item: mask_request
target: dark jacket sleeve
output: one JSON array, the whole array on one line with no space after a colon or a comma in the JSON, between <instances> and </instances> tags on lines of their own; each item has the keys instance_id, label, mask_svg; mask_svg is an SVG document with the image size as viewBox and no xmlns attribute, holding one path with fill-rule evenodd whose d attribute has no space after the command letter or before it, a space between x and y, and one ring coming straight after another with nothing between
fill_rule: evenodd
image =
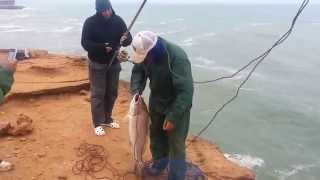
<instances>
[{"instance_id":1,"label":"dark jacket sleeve","mask_svg":"<svg viewBox=\"0 0 320 180\"><path fill-rule=\"evenodd\" d=\"M9 71L4 69L5 68L0 67L0 105L3 102L4 98L4 97L10 90L13 83L13 73Z\"/></svg>"},{"instance_id":2,"label":"dark jacket sleeve","mask_svg":"<svg viewBox=\"0 0 320 180\"><path fill-rule=\"evenodd\" d=\"M83 26L82 33L81 44L86 51L91 52L101 52L105 51L105 44L101 43L97 43L93 41L93 33L91 31L92 27L93 28L89 19L87 19L84 24Z\"/></svg>"},{"instance_id":3,"label":"dark jacket sleeve","mask_svg":"<svg viewBox=\"0 0 320 180\"><path fill-rule=\"evenodd\" d=\"M146 84L147 78L146 80L145 72L146 74L145 69L143 64L137 64L133 66L132 72L130 86L130 93L133 95L138 93L142 93L144 91Z\"/></svg>"},{"instance_id":4,"label":"dark jacket sleeve","mask_svg":"<svg viewBox=\"0 0 320 180\"><path fill-rule=\"evenodd\" d=\"M122 46L127 47L125 46L129 46L132 42L132 36L130 32L129 32L127 36L127 39L123 42ZM126 25L123 19L121 17L120 20L120 24L122 35L128 30Z\"/></svg>"},{"instance_id":5,"label":"dark jacket sleeve","mask_svg":"<svg viewBox=\"0 0 320 180\"><path fill-rule=\"evenodd\" d=\"M190 62L186 57L180 56L182 57L177 57L171 61L171 71L174 73L171 73L174 88L176 96L176 98L171 106L169 107L167 115L167 120L171 121L176 127L179 123L179 120L181 120L185 112L190 111L192 104L194 87L193 86L193 81Z\"/></svg>"}]
</instances>

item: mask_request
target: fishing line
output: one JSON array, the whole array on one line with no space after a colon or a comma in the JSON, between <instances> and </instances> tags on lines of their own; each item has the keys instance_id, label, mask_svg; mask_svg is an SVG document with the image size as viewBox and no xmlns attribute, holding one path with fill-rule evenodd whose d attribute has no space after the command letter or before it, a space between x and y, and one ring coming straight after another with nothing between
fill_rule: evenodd
<instances>
[{"instance_id":1,"label":"fishing line","mask_svg":"<svg viewBox=\"0 0 320 180\"><path fill-rule=\"evenodd\" d=\"M289 30L285 33L268 49L263 53L257 57L250 61L245 65L239 69L239 70L232 74L227 76L223 76L212 80L200 81L193 81L194 84L206 84L219 81L225 79L231 79L233 78L241 72L248 68L249 66L258 61L265 58L265 56L269 55L269 54L273 49L281 44L289 37L293 30L295 26L296 22L298 18L305 8L309 3L310 0L304 0L299 9L297 13L293 19L291 24ZM172 71L170 66L169 66L171 73L181 78L182 76L179 75Z\"/></svg>"},{"instance_id":2,"label":"fishing line","mask_svg":"<svg viewBox=\"0 0 320 180\"><path fill-rule=\"evenodd\" d=\"M94 179L109 180L126 180L129 175L135 176L135 172L129 171L125 171L122 173L109 162L109 154L104 147L100 145L90 144L83 142L79 147L75 149L77 158L78 157L82 159L76 161L72 168L72 174L79 176L84 176L84 180ZM207 172L203 172L198 168L186 172L186 180L192 180L196 179L203 180L207 180L206 176L210 176ZM164 179L168 177L169 169L167 168L165 172L158 176L157 178L162 178ZM111 172L111 176L102 176L101 174L106 171ZM141 179L147 179L148 175L144 171L143 173ZM198 167L190 162L187 167L193 168ZM144 164L145 167L152 165L152 161L149 161ZM96 175L100 173L100 176Z\"/></svg>"},{"instance_id":3,"label":"fishing line","mask_svg":"<svg viewBox=\"0 0 320 180\"><path fill-rule=\"evenodd\" d=\"M232 75L228 77L225 77L219 78L215 80L200 82L201 83L208 83L213 82L231 77L233 77L256 61L257 61L253 68L239 86L234 96L230 99L218 109L211 119L204 128L201 129L197 135L193 138L188 146L203 134L210 126L216 118L221 111L228 105L234 101L238 96L242 87L244 86L258 67L265 59L270 53L273 49L283 43L291 34L295 26L297 20L305 8L309 3L309 0L304 0L301 5L298 11L294 17L292 21L291 25L289 29L279 40L275 42L273 46L261 55L255 59L249 62L248 64Z\"/></svg>"}]
</instances>

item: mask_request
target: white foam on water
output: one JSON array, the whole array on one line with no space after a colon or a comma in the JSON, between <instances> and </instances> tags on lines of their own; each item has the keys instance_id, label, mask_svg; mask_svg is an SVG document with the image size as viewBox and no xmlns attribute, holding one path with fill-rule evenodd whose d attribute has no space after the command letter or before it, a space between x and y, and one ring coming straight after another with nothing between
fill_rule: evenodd
<instances>
[{"instance_id":1,"label":"white foam on water","mask_svg":"<svg viewBox=\"0 0 320 180\"><path fill-rule=\"evenodd\" d=\"M222 75L220 76L228 76L233 74L238 71L238 69L222 66L217 65L215 61L204 57L198 56L200 57L193 58L192 62L192 66L195 67L208 70L217 72L218 73ZM249 72L248 73L248 70L241 72L231 79L236 80L243 79ZM261 74L255 72L252 76L256 78L258 78L262 80L265 79L265 76ZM249 91L255 91L252 89L247 89L248 92ZM247 90L246 89L242 89L245 90Z\"/></svg>"},{"instance_id":2,"label":"white foam on water","mask_svg":"<svg viewBox=\"0 0 320 180\"><path fill-rule=\"evenodd\" d=\"M34 31L34 29L30 29L20 28L17 28L13 29L5 30L1 31L0 29L0 33L9 33L24 32L30 32Z\"/></svg>"},{"instance_id":3,"label":"white foam on water","mask_svg":"<svg viewBox=\"0 0 320 180\"><path fill-rule=\"evenodd\" d=\"M238 32L242 30L241 27L236 27L232 28L233 31Z\"/></svg>"},{"instance_id":4,"label":"white foam on water","mask_svg":"<svg viewBox=\"0 0 320 180\"><path fill-rule=\"evenodd\" d=\"M168 23L164 21L163 21L158 24L162 25L167 25Z\"/></svg>"},{"instance_id":5,"label":"white foam on water","mask_svg":"<svg viewBox=\"0 0 320 180\"><path fill-rule=\"evenodd\" d=\"M74 23L72 24L76 23L80 23L80 20L76 18L69 18L65 20L64 19L63 23Z\"/></svg>"},{"instance_id":6,"label":"white foam on water","mask_svg":"<svg viewBox=\"0 0 320 180\"><path fill-rule=\"evenodd\" d=\"M251 88L243 88L243 87L240 89L248 92L256 92L258 90Z\"/></svg>"},{"instance_id":7,"label":"white foam on water","mask_svg":"<svg viewBox=\"0 0 320 180\"><path fill-rule=\"evenodd\" d=\"M177 34L182 32L186 30L187 29L181 29L179 30L175 30L163 32L158 33L158 35L162 36L160 35L166 35Z\"/></svg>"},{"instance_id":8,"label":"white foam on water","mask_svg":"<svg viewBox=\"0 0 320 180\"><path fill-rule=\"evenodd\" d=\"M23 11L34 11L38 10L38 9L30 7L26 7L21 10Z\"/></svg>"},{"instance_id":9,"label":"white foam on water","mask_svg":"<svg viewBox=\"0 0 320 180\"><path fill-rule=\"evenodd\" d=\"M198 56L200 57L196 57L194 60L197 62L198 62L208 65L213 65L217 63L214 61L214 60L206 58L207 57Z\"/></svg>"},{"instance_id":10,"label":"white foam on water","mask_svg":"<svg viewBox=\"0 0 320 180\"><path fill-rule=\"evenodd\" d=\"M201 36L198 37L202 38L207 37L211 37L216 36L216 33L212 32L207 32L209 33L205 33Z\"/></svg>"},{"instance_id":11,"label":"white foam on water","mask_svg":"<svg viewBox=\"0 0 320 180\"><path fill-rule=\"evenodd\" d=\"M215 34L217 33L211 32L207 32L205 33L201 33L200 35L196 35L188 38L184 40L180 43L180 45L186 47L190 47L194 45L198 44L197 40L207 39L212 37L217 35Z\"/></svg>"},{"instance_id":12,"label":"white foam on water","mask_svg":"<svg viewBox=\"0 0 320 180\"><path fill-rule=\"evenodd\" d=\"M31 17L31 15L27 14L20 14L22 15L17 15L11 18L18 18L23 19Z\"/></svg>"},{"instance_id":13,"label":"white foam on water","mask_svg":"<svg viewBox=\"0 0 320 180\"><path fill-rule=\"evenodd\" d=\"M248 25L255 27L268 26L272 25L272 23L256 22L252 23L251 23Z\"/></svg>"},{"instance_id":14,"label":"white foam on water","mask_svg":"<svg viewBox=\"0 0 320 180\"><path fill-rule=\"evenodd\" d=\"M0 30L8 30L22 28L21 26L11 24L7 24L5 25L0 25Z\"/></svg>"},{"instance_id":15,"label":"white foam on water","mask_svg":"<svg viewBox=\"0 0 320 180\"><path fill-rule=\"evenodd\" d=\"M66 27L53 30L52 32L59 33L64 33L71 32L73 29L73 27L69 26L70 27Z\"/></svg>"},{"instance_id":16,"label":"white foam on water","mask_svg":"<svg viewBox=\"0 0 320 180\"><path fill-rule=\"evenodd\" d=\"M175 21L184 21L186 19L182 18L176 18Z\"/></svg>"},{"instance_id":17,"label":"white foam on water","mask_svg":"<svg viewBox=\"0 0 320 180\"><path fill-rule=\"evenodd\" d=\"M184 40L180 43L178 44L185 47L190 47L196 44L193 39L194 38L189 38Z\"/></svg>"},{"instance_id":18,"label":"white foam on water","mask_svg":"<svg viewBox=\"0 0 320 180\"><path fill-rule=\"evenodd\" d=\"M317 164L306 164L304 165L299 165L291 166L293 167L289 170L278 170L274 171L279 175L279 180L289 180L290 178L291 177L298 174L299 173L306 171L308 171L308 170L317 166Z\"/></svg>"},{"instance_id":19,"label":"white foam on water","mask_svg":"<svg viewBox=\"0 0 320 180\"><path fill-rule=\"evenodd\" d=\"M214 32L205 32L207 33L202 33L199 35L197 35L190 38L195 39L197 40L206 38L215 36L218 35Z\"/></svg>"},{"instance_id":20,"label":"white foam on water","mask_svg":"<svg viewBox=\"0 0 320 180\"><path fill-rule=\"evenodd\" d=\"M194 58L192 62L193 66L209 70L222 71L226 72L227 73L231 74L237 71L236 70L236 69L216 65L216 62L214 60L206 58L206 57L199 56L199 57Z\"/></svg>"},{"instance_id":21,"label":"white foam on water","mask_svg":"<svg viewBox=\"0 0 320 180\"><path fill-rule=\"evenodd\" d=\"M262 167L265 163L263 159L258 157L253 157L249 155L233 154L224 154L225 157L232 162L233 162L243 167L248 167L246 168L252 169L256 167Z\"/></svg>"},{"instance_id":22,"label":"white foam on water","mask_svg":"<svg viewBox=\"0 0 320 180\"><path fill-rule=\"evenodd\" d=\"M141 21L137 21L134 23L138 25L145 24L145 21L143 21L139 20Z\"/></svg>"}]
</instances>

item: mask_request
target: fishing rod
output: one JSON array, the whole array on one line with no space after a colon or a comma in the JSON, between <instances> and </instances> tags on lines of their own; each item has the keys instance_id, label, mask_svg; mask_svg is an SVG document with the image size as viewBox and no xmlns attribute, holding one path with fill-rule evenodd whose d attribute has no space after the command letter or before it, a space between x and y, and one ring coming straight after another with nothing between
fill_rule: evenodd
<instances>
[{"instance_id":1,"label":"fishing rod","mask_svg":"<svg viewBox=\"0 0 320 180\"><path fill-rule=\"evenodd\" d=\"M144 7L147 2L147 0L144 0L137 12L126 31L123 36L127 36L130 32L130 31L132 28L137 19L142 11ZM108 70L112 64L116 58L116 57L118 54L119 50L122 46L122 42L119 43L121 44L117 47L115 52L109 64L108 65Z\"/></svg>"},{"instance_id":2,"label":"fishing rod","mask_svg":"<svg viewBox=\"0 0 320 180\"><path fill-rule=\"evenodd\" d=\"M147 0L144 0L140 6L138 10L130 24L123 36L127 36L130 32L130 31L135 23L137 19L141 13L144 7L147 2ZM38 84L45 83L65 83L74 82L87 81L88 79L89 78L86 78L82 79L69 81L49 82L24 82L22 81L18 83L24 83L28 84L28 83L32 84L33 83L40 83ZM117 49L114 54L110 62L107 67L107 71L108 70L116 58L116 57L118 54L119 50L122 46L122 42L120 42L120 45L115 49Z\"/></svg>"}]
</instances>

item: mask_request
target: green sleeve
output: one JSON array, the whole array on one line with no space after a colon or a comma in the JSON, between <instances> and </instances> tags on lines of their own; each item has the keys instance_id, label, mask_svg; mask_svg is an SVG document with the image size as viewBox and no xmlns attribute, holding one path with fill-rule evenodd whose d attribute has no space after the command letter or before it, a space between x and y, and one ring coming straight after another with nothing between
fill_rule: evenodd
<instances>
[{"instance_id":1,"label":"green sleeve","mask_svg":"<svg viewBox=\"0 0 320 180\"><path fill-rule=\"evenodd\" d=\"M146 84L147 79L146 78L146 74L145 69L143 64L135 64L132 71L130 86L130 91L133 95L138 93L142 93L144 91Z\"/></svg>"},{"instance_id":2,"label":"green sleeve","mask_svg":"<svg viewBox=\"0 0 320 180\"><path fill-rule=\"evenodd\" d=\"M9 71L4 69L5 68L0 67L0 103L2 103L4 99L4 97L10 90L13 83L13 73Z\"/></svg>"},{"instance_id":3,"label":"green sleeve","mask_svg":"<svg viewBox=\"0 0 320 180\"><path fill-rule=\"evenodd\" d=\"M174 91L175 89L176 98L172 105L169 107L167 115L167 119L172 122L175 126L178 126L179 122L185 113L191 109L192 105L194 87L193 86L193 81L191 69L191 65L189 61L186 57L182 58L178 58L174 59L171 63L171 69L172 73L171 74L173 83Z\"/></svg>"}]
</instances>

